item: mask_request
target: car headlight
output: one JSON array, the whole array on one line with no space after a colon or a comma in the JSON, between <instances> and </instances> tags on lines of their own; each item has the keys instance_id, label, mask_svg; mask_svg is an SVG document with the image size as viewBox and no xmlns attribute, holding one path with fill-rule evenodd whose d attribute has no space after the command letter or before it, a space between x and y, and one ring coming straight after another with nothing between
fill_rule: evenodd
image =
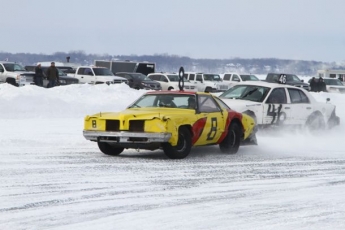
<instances>
[{"instance_id":1,"label":"car headlight","mask_svg":"<svg viewBox=\"0 0 345 230\"><path fill-rule=\"evenodd\" d=\"M66 84L66 80L59 80L60 83L65 84Z\"/></svg>"},{"instance_id":2,"label":"car headlight","mask_svg":"<svg viewBox=\"0 0 345 230\"><path fill-rule=\"evenodd\" d=\"M141 84L144 86L148 86L149 84L142 82Z\"/></svg>"}]
</instances>

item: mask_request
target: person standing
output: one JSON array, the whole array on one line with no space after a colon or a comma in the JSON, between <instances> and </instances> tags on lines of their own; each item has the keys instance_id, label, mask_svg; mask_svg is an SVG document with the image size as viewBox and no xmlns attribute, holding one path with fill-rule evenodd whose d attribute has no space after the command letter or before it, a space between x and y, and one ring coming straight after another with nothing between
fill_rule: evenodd
<instances>
[{"instance_id":1,"label":"person standing","mask_svg":"<svg viewBox=\"0 0 345 230\"><path fill-rule=\"evenodd\" d=\"M41 65L39 62L35 68L35 74L34 81L35 85L42 87L43 87L43 71L41 67Z\"/></svg>"},{"instance_id":2,"label":"person standing","mask_svg":"<svg viewBox=\"0 0 345 230\"><path fill-rule=\"evenodd\" d=\"M55 66L55 62L51 62L51 65L47 70L46 74L49 81L48 85L48 89L49 88L53 87L57 85L59 81L59 74L58 70Z\"/></svg>"},{"instance_id":3,"label":"person standing","mask_svg":"<svg viewBox=\"0 0 345 230\"><path fill-rule=\"evenodd\" d=\"M312 77L311 81L310 82L310 91L315 92L317 92L318 91L317 86L318 88L318 84L315 78L316 77Z\"/></svg>"},{"instance_id":4,"label":"person standing","mask_svg":"<svg viewBox=\"0 0 345 230\"><path fill-rule=\"evenodd\" d=\"M320 77L318 83L318 92L327 92L326 87L326 85L322 77Z\"/></svg>"}]
</instances>

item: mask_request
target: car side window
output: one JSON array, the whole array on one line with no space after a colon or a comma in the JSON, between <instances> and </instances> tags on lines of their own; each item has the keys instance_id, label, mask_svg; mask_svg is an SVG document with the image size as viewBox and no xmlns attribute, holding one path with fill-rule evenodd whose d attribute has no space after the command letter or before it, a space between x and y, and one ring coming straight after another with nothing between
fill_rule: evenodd
<instances>
[{"instance_id":1,"label":"car side window","mask_svg":"<svg viewBox=\"0 0 345 230\"><path fill-rule=\"evenodd\" d=\"M92 68L85 68L83 75L93 75L93 73L91 69Z\"/></svg>"},{"instance_id":2,"label":"car side window","mask_svg":"<svg viewBox=\"0 0 345 230\"><path fill-rule=\"evenodd\" d=\"M220 112L220 109L216 103L213 99L212 96L204 95L200 95L198 98L199 111L202 112L207 113L216 112Z\"/></svg>"},{"instance_id":3,"label":"car side window","mask_svg":"<svg viewBox=\"0 0 345 230\"><path fill-rule=\"evenodd\" d=\"M196 81L200 81L201 82L202 81L202 77L199 73L196 77Z\"/></svg>"},{"instance_id":4,"label":"car side window","mask_svg":"<svg viewBox=\"0 0 345 230\"><path fill-rule=\"evenodd\" d=\"M1 63L0 65L0 72L4 72L4 69Z\"/></svg>"},{"instance_id":5,"label":"car side window","mask_svg":"<svg viewBox=\"0 0 345 230\"><path fill-rule=\"evenodd\" d=\"M160 77L160 81L165 82L169 82L166 76L162 75Z\"/></svg>"},{"instance_id":6,"label":"car side window","mask_svg":"<svg viewBox=\"0 0 345 230\"><path fill-rule=\"evenodd\" d=\"M84 74L85 68L79 68L77 74L82 75Z\"/></svg>"},{"instance_id":7,"label":"car side window","mask_svg":"<svg viewBox=\"0 0 345 230\"><path fill-rule=\"evenodd\" d=\"M195 74L191 74L190 73L189 80L193 80L194 82L195 78Z\"/></svg>"},{"instance_id":8,"label":"car side window","mask_svg":"<svg viewBox=\"0 0 345 230\"><path fill-rule=\"evenodd\" d=\"M223 78L223 80L228 81L230 80L231 74L225 74Z\"/></svg>"},{"instance_id":9,"label":"car side window","mask_svg":"<svg viewBox=\"0 0 345 230\"><path fill-rule=\"evenodd\" d=\"M298 89L288 89L288 90L290 97L291 103L310 103L309 99L305 94L304 92Z\"/></svg>"},{"instance_id":10,"label":"car side window","mask_svg":"<svg viewBox=\"0 0 345 230\"><path fill-rule=\"evenodd\" d=\"M233 75L232 81L238 81L239 83L240 79L238 75L237 75Z\"/></svg>"},{"instance_id":11,"label":"car side window","mask_svg":"<svg viewBox=\"0 0 345 230\"><path fill-rule=\"evenodd\" d=\"M285 104L287 103L287 99L286 95L285 88L277 88L273 89L266 102L266 103L277 104Z\"/></svg>"}]
</instances>

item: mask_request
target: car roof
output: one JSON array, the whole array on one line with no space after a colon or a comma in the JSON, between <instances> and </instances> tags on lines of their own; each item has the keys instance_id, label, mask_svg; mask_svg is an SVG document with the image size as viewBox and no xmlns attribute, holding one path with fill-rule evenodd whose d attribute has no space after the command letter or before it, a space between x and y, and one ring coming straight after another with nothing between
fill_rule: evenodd
<instances>
[{"instance_id":1,"label":"car roof","mask_svg":"<svg viewBox=\"0 0 345 230\"><path fill-rule=\"evenodd\" d=\"M298 87L286 84L273 83L269 82L261 81L245 81L247 82L242 82L238 83L235 85L233 86L242 85L250 85L266 87L275 88L279 88L283 87L290 88L294 88L301 89L301 87Z\"/></svg>"},{"instance_id":2,"label":"car roof","mask_svg":"<svg viewBox=\"0 0 345 230\"><path fill-rule=\"evenodd\" d=\"M177 95L175 94L186 95L194 95L198 94L199 95L211 95L208 93L202 92L186 91L178 91L171 90L167 91L152 91L145 93L148 94L152 95L159 94L173 94Z\"/></svg>"}]
</instances>

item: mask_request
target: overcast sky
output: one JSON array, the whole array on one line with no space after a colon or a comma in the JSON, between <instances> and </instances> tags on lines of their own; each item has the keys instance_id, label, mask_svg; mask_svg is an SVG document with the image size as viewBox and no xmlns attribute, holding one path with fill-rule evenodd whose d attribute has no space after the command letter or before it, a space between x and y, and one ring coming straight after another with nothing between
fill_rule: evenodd
<instances>
[{"instance_id":1,"label":"overcast sky","mask_svg":"<svg viewBox=\"0 0 345 230\"><path fill-rule=\"evenodd\" d=\"M121 55L148 55L165 53L196 58L230 58L234 57L247 58L274 58L325 61L345 61L345 0L339 0L95 0L0 0L0 20L1 24L0 43L0 51L13 53L22 52L51 54L55 52L83 51L87 53Z\"/></svg>"}]
</instances>

